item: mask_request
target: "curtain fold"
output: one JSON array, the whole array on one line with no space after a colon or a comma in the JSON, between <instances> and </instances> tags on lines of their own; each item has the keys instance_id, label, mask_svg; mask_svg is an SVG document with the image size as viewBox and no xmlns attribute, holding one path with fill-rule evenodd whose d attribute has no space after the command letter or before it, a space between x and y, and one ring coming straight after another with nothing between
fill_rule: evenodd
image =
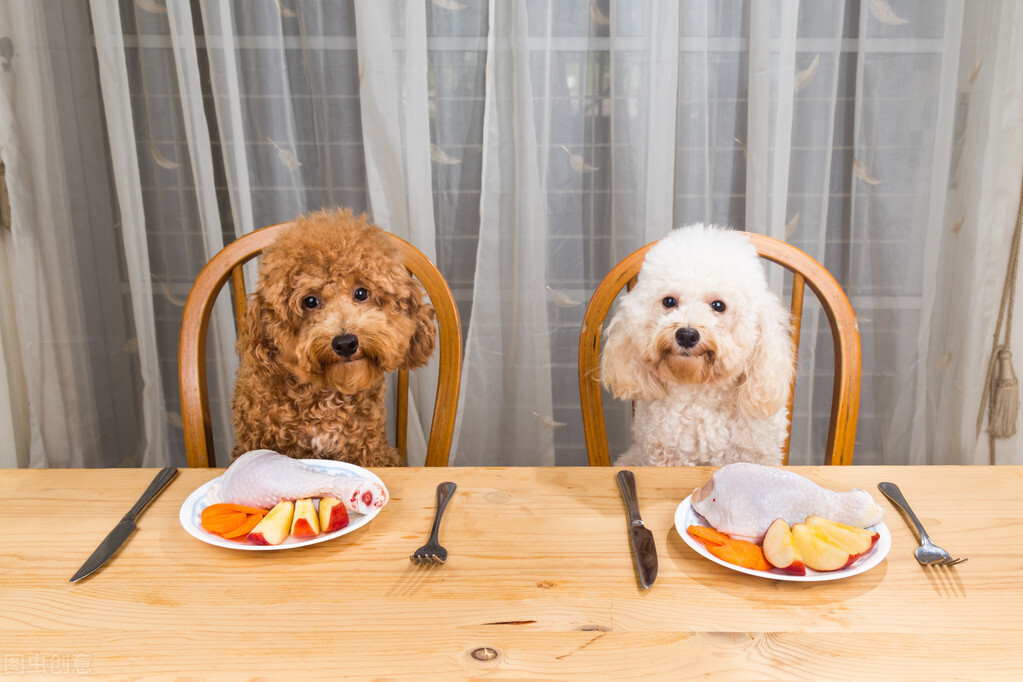
<instances>
[{"instance_id":1,"label":"curtain fold","mask_svg":"<svg viewBox=\"0 0 1023 682\"><path fill-rule=\"evenodd\" d=\"M426 15L422 4L408 2L402 14L400 4L383 3L372 0L358 0L355 4L358 40L360 98L370 209L375 222L383 228L416 245L432 260L436 260L433 197L428 184L419 180L430 176L430 163L426 55ZM407 458L410 465L421 465L425 460L432 409L422 415L418 405L432 405L437 383L437 363L433 360L427 367L410 374L410 389ZM404 25L403 35L391 35L395 24ZM393 395L395 382L388 383L388 395Z\"/></svg>"},{"instance_id":2,"label":"curtain fold","mask_svg":"<svg viewBox=\"0 0 1023 682\"><path fill-rule=\"evenodd\" d=\"M194 230L202 240L207 259L216 254L225 244L214 164L213 136L208 125L206 106L182 106L181 113L188 163L195 180L196 224L185 228L188 234ZM203 102L202 77L196 38L196 28L191 11L171 2L167 7L177 86L184 102ZM209 323L207 347L211 356L221 360L208 366L207 379L215 394L223 396L230 391L237 366L234 360L235 327L233 310L227 295L217 301ZM222 398L211 402L211 410L216 409L217 441L224 443L230 439L226 428L230 421L230 402ZM218 463L229 463L223 448L216 448ZM171 457L152 459L152 466L158 466Z\"/></svg>"},{"instance_id":3,"label":"curtain fold","mask_svg":"<svg viewBox=\"0 0 1023 682\"><path fill-rule=\"evenodd\" d=\"M463 324L465 359L453 465L581 465L587 462L578 402L575 356L582 314L596 284L622 257L682 224L704 222L769 234L809 252L835 275L854 304L863 341L862 393L855 463L1023 463L1019 436L992 444L976 422L1023 170L1023 7L1009 0L909 2L882 0L730 2L585 0L296 2L292 0L123 2L0 3L0 150L10 197L11 227L1 240L0 438L17 444L0 466L155 466L184 463L176 369L180 309L198 270L224 243L257 228L336 204L361 212L434 258L455 294ZM827 433L834 350L820 306L806 302L794 410L791 464L819 463ZM209 372L218 463L226 465L232 444L229 403L237 364L231 308L224 300L213 314ZM423 461L436 384L436 362L412 375L410 464ZM611 456L628 447L631 406L605 396ZM772 287L786 295L790 279L770 267Z\"/></svg>"},{"instance_id":4,"label":"curtain fold","mask_svg":"<svg viewBox=\"0 0 1023 682\"><path fill-rule=\"evenodd\" d=\"M961 16L963 42L951 76L956 97L946 195L943 199L943 238L937 258L940 275L931 305L931 319L927 329L930 345L925 386L926 405L925 420L941 436L926 444L925 435L914 434L921 443L913 454L916 460L939 464L1011 464L1023 462L1023 435L990 442L985 428L977 434L976 419L998 313L998 305L1007 272L1009 242L1020 204L1020 189L1023 172L1023 73L1018 67L1023 60L1023 7L987 3L978 9L965 2ZM1023 319L1017 289L1015 319ZM1014 339L1014 357L1020 358L1020 344ZM979 306L976 301L991 301Z\"/></svg>"},{"instance_id":5,"label":"curtain fold","mask_svg":"<svg viewBox=\"0 0 1023 682\"><path fill-rule=\"evenodd\" d=\"M108 200L111 188L104 137L105 126L97 109L87 106L100 100L94 53L88 31L88 8L78 5L47 14L37 4L5 3L0 7L0 54L4 62L0 75L0 154L5 165L11 212L10 236L4 238L9 279L2 283L13 302L2 325L19 333L17 352L10 355L5 342L5 361L20 357L24 383L16 376L4 390L24 385L12 398L24 402L28 417L12 422L17 434L1 434L5 443L27 443L29 467L73 467L140 463L146 440L138 431L163 418L158 395L147 393L158 402L142 407L143 386L132 377L137 349L131 317L118 305L120 293L106 259L117 256L119 227L117 211ZM132 404L121 407L118 422L118 395L132 395ZM155 452L163 447L157 438Z\"/></svg>"},{"instance_id":6,"label":"curtain fold","mask_svg":"<svg viewBox=\"0 0 1023 682\"><path fill-rule=\"evenodd\" d=\"M524 4L491 0L484 101L485 105L479 237L470 324L466 336L465 361L452 463L466 465L554 465L553 416L548 338L546 249L548 236L545 200L538 156L548 145L538 138L531 81L528 15Z\"/></svg>"},{"instance_id":7,"label":"curtain fold","mask_svg":"<svg viewBox=\"0 0 1023 682\"><path fill-rule=\"evenodd\" d=\"M159 364L155 320L147 228L138 155L141 144L129 131L134 131L122 25L116 8L104 3L91 3L91 8L100 78L103 89L107 128L120 133L110 139L110 152L121 220L126 272L131 294L132 311L137 332L137 348L143 388L141 396L145 441L141 465L151 467L164 465L169 459L164 388L161 375L157 370Z\"/></svg>"}]
</instances>

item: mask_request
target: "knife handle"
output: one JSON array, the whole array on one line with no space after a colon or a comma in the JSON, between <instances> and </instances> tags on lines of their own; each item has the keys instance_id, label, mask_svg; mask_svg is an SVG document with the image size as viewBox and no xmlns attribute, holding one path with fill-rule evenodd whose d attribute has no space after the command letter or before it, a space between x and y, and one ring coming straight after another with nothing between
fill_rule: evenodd
<instances>
[{"instance_id":1,"label":"knife handle","mask_svg":"<svg viewBox=\"0 0 1023 682\"><path fill-rule=\"evenodd\" d=\"M628 512L630 525L638 525L643 523L639 512L637 489L634 474L628 470L618 471L617 478Z\"/></svg>"},{"instance_id":2,"label":"knife handle","mask_svg":"<svg viewBox=\"0 0 1023 682\"><path fill-rule=\"evenodd\" d=\"M177 473L178 469L174 467L166 467L160 471L146 490L125 516L133 520L145 507L174 477Z\"/></svg>"}]
</instances>

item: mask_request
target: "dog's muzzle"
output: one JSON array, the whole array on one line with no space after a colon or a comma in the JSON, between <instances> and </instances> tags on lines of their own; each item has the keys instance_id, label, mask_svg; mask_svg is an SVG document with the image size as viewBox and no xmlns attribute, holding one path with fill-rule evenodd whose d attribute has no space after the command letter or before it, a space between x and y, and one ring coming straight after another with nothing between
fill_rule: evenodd
<instances>
[{"instance_id":1,"label":"dog's muzzle","mask_svg":"<svg viewBox=\"0 0 1023 682\"><path fill-rule=\"evenodd\" d=\"M346 359L355 354L359 346L358 338L352 334L343 334L335 336L332 340L331 345L334 352L339 356Z\"/></svg>"},{"instance_id":2,"label":"dog's muzzle","mask_svg":"<svg viewBox=\"0 0 1023 682\"><path fill-rule=\"evenodd\" d=\"M675 331L675 339L677 344L684 349L691 349L699 343L700 335L696 329L690 328L681 328Z\"/></svg>"}]
</instances>

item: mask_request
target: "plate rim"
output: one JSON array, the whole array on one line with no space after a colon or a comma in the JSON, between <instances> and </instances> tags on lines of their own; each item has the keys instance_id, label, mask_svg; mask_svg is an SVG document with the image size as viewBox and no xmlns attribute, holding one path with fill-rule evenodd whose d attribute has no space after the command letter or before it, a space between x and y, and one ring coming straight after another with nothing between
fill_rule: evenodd
<instances>
[{"instance_id":1,"label":"plate rim","mask_svg":"<svg viewBox=\"0 0 1023 682\"><path fill-rule=\"evenodd\" d=\"M184 530L197 539L217 547L247 551L273 551L304 547L327 541L352 532L366 525L381 512L382 507L375 508L365 515L349 510L350 522L346 527L330 533L322 533L314 537L303 540L295 540L290 536L280 545L256 545L249 543L237 542L214 535L203 529L198 521L199 515L207 504L203 504L207 491L212 484L221 478L222 474L200 486L186 497L179 511L179 521ZM333 460L311 459L297 459L322 473L331 473L331 470L344 470L353 475L384 485L383 481L371 471L350 463ZM355 514L360 518L350 518Z\"/></svg>"},{"instance_id":2,"label":"plate rim","mask_svg":"<svg viewBox=\"0 0 1023 682\"><path fill-rule=\"evenodd\" d=\"M834 571L818 571L808 568L805 576L793 575L775 567L768 571L760 571L728 563L712 554L699 542L691 537L686 530L690 515L704 527L713 527L691 506L691 493L677 506L674 517L674 524L676 531L685 543L701 556L729 569L752 576L772 580L783 580L797 582L822 582L842 579L863 573L875 567L883 561L891 549L891 534L884 521L868 528L879 533L880 537L873 547L850 566Z\"/></svg>"}]
</instances>

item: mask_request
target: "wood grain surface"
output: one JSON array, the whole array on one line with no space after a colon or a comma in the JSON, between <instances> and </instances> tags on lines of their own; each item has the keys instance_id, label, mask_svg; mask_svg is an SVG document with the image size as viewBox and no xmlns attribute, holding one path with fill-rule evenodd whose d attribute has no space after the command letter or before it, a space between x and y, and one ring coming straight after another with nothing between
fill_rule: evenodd
<instances>
[{"instance_id":1,"label":"wood grain surface","mask_svg":"<svg viewBox=\"0 0 1023 682\"><path fill-rule=\"evenodd\" d=\"M374 470L390 488L391 500L376 519L357 531L317 545L270 552L237 551L209 545L188 535L177 520L184 499L220 470L185 469L140 517L137 532L104 568L76 585L68 580L146 487L157 470L2 470L0 478L0 672L32 677L91 675L105 679L514 678L622 679L635 677L737 679L1012 679L1023 673L1023 467L793 467L830 489L866 488L885 509L893 546L885 562L862 574L838 581L811 583L776 581L741 574L704 559L683 542L672 523L677 505L712 474L711 468L635 469L643 518L655 537L661 567L651 590L639 587L629 544L625 509L611 468L422 468ZM950 569L922 568L913 557L916 539L906 521L875 488L882 480L897 482L936 542L970 561ZM407 556L427 539L438 483L446 479L459 484L440 531L450 556L445 566L417 566Z\"/></svg>"}]
</instances>

